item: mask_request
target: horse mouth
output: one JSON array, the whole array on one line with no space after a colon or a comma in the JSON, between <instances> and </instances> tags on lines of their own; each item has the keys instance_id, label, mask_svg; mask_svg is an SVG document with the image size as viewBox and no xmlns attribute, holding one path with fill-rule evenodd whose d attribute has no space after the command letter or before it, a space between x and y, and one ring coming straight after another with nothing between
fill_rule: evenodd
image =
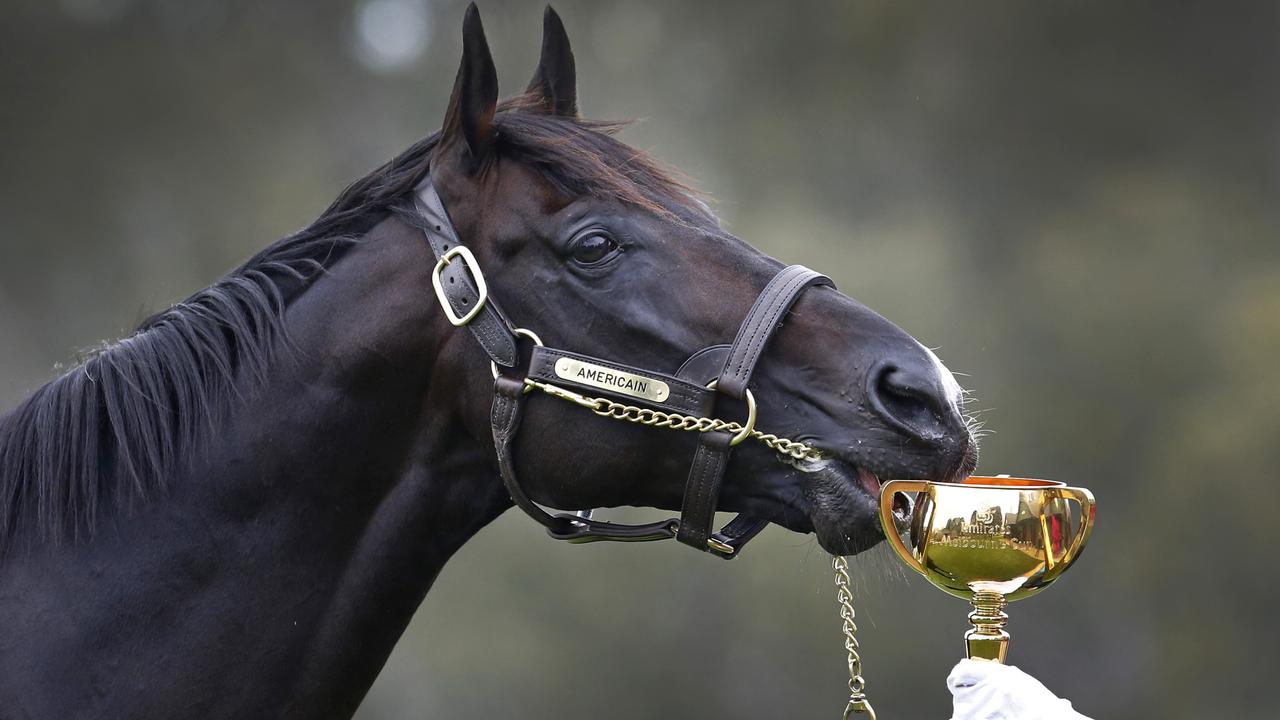
<instances>
[{"instance_id":1,"label":"horse mouth","mask_svg":"<svg viewBox=\"0 0 1280 720\"><path fill-rule=\"evenodd\" d=\"M967 457L959 462L955 472L943 477L931 477L905 462L901 468L890 465L871 466L854 458L829 456L821 459L794 464L806 477L804 490L811 527L822 547L833 554L855 555L873 547L885 538L885 532L899 532L908 525L913 508L913 499L899 492L892 500L892 514L896 528L883 529L879 509L882 484L889 479L921 479L950 482L963 475L972 462Z\"/></svg>"},{"instance_id":2,"label":"horse mouth","mask_svg":"<svg viewBox=\"0 0 1280 720\"><path fill-rule=\"evenodd\" d=\"M892 506L892 515L899 532L903 530L909 522L914 505L914 500L904 493L896 492L891 500ZM856 467L859 483L875 497L879 499L881 495L882 483L878 476L862 467Z\"/></svg>"}]
</instances>

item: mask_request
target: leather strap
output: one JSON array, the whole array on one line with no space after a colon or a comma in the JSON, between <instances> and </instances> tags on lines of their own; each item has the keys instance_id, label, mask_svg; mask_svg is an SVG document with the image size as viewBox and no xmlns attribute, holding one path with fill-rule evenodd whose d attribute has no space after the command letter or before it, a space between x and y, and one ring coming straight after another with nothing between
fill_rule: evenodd
<instances>
[{"instance_id":1,"label":"leather strap","mask_svg":"<svg viewBox=\"0 0 1280 720\"><path fill-rule=\"evenodd\" d=\"M704 348L691 355L680 367L676 373L677 377L691 382L703 387L709 386L711 382L719 379L731 348L727 343Z\"/></svg>"},{"instance_id":2,"label":"leather strap","mask_svg":"<svg viewBox=\"0 0 1280 720\"><path fill-rule=\"evenodd\" d=\"M673 518L657 522L635 525L625 525L601 521L565 514L555 516L567 521L570 529L564 533L548 527L548 533L552 538L569 542L573 544L582 544L601 541L620 542L644 542L670 539L675 536L678 520Z\"/></svg>"},{"instance_id":3,"label":"leather strap","mask_svg":"<svg viewBox=\"0 0 1280 720\"><path fill-rule=\"evenodd\" d=\"M725 432L706 432L701 434L688 477L684 494L677 540L693 547L707 550L719 489L727 464L732 436Z\"/></svg>"},{"instance_id":4,"label":"leather strap","mask_svg":"<svg viewBox=\"0 0 1280 720\"><path fill-rule=\"evenodd\" d=\"M552 516L531 500L524 492L517 478L512 455L512 446L520 425L524 395L524 380L514 379L501 375L495 381L495 393L491 411L491 426L500 475L513 502L527 514L548 528L549 532L570 532L572 528L567 520L562 517Z\"/></svg>"},{"instance_id":5,"label":"leather strap","mask_svg":"<svg viewBox=\"0 0 1280 720\"><path fill-rule=\"evenodd\" d=\"M719 493L731 450L727 433L709 433L701 435L686 484L677 539L681 542L723 557L732 557L735 549L759 532L768 523L740 515L718 534L711 535ZM736 398L743 398L753 370L769 340L780 325L782 319L804 290L818 284L833 285L829 278L800 265L793 265L785 268L772 278L758 297L741 325L718 378L716 389ZM730 548L727 553L707 543L708 538L714 538ZM716 359L719 354L709 349L698 353Z\"/></svg>"},{"instance_id":6,"label":"leather strap","mask_svg":"<svg viewBox=\"0 0 1280 720\"><path fill-rule=\"evenodd\" d=\"M722 557L729 558L736 554L736 550L752 539L768 525L768 521L740 514L732 521L718 532L711 536L714 540L733 549L735 553L727 555L713 548L709 549L712 553Z\"/></svg>"},{"instance_id":7,"label":"leather strap","mask_svg":"<svg viewBox=\"0 0 1280 720\"><path fill-rule=\"evenodd\" d=\"M633 403L652 406L664 410L688 415L705 416L711 412L714 401L714 391L704 386L689 382L680 378L551 347L537 346L532 353L528 375L531 379L562 386L568 386L588 394L606 394ZM657 400L621 390L611 389L604 384L587 382L577 379L577 373L558 373L556 367L563 359L619 371L665 384L667 392L664 400Z\"/></svg>"},{"instance_id":8,"label":"leather strap","mask_svg":"<svg viewBox=\"0 0 1280 720\"><path fill-rule=\"evenodd\" d=\"M518 358L517 342L511 324L503 313L494 297L490 293L478 314L466 325L489 357L498 365L508 368L516 367ZM415 204L425 223L424 231L431 249L437 261L448 251L463 246L429 176L416 189ZM455 314L463 316L470 312L480 300L480 294L471 273L480 271L459 259L453 259L440 272L440 286Z\"/></svg>"},{"instance_id":9,"label":"leather strap","mask_svg":"<svg viewBox=\"0 0 1280 720\"><path fill-rule=\"evenodd\" d=\"M813 285L835 286L831 280L823 275L800 265L792 265L783 269L771 280L760 294L740 327L717 385L717 390L732 397L742 399L756 364L769 340L802 291Z\"/></svg>"}]
</instances>

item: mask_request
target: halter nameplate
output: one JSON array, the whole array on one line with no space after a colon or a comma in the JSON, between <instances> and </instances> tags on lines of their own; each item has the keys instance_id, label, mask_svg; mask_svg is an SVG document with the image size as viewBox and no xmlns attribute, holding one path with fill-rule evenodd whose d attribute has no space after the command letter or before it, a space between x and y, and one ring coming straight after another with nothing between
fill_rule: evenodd
<instances>
[{"instance_id":1,"label":"halter nameplate","mask_svg":"<svg viewBox=\"0 0 1280 720\"><path fill-rule=\"evenodd\" d=\"M660 380L570 358L562 357L557 360L554 366L555 375L562 379L628 396L656 402L663 402L670 396L670 388L668 384Z\"/></svg>"}]
</instances>

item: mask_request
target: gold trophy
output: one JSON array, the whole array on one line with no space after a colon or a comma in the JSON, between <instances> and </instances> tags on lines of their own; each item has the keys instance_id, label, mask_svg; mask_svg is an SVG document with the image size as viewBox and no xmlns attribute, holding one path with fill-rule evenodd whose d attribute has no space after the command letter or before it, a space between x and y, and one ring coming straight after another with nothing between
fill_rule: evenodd
<instances>
[{"instance_id":1,"label":"gold trophy","mask_svg":"<svg viewBox=\"0 0 1280 720\"><path fill-rule=\"evenodd\" d=\"M1004 609L1008 602L1031 596L1051 584L1078 558L1091 533L1095 515L1094 497L1087 489L1068 487L1061 482L1007 477L971 476L958 483L902 480L885 483L880 496L881 521L891 547L910 566L943 591L970 601L974 608L968 618L974 627L965 634L968 658L1005 662L1010 635L1003 629L1009 618ZM899 530L894 508L896 493L916 494L907 527ZM1071 502L1079 504L1079 512L1073 515Z\"/></svg>"}]
</instances>

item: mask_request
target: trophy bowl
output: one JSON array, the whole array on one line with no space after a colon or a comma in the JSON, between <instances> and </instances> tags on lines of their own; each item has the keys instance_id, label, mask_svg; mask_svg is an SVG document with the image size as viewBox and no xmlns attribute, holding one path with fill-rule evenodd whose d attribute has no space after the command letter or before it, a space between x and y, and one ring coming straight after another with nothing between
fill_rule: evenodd
<instances>
[{"instance_id":1,"label":"trophy bowl","mask_svg":"<svg viewBox=\"0 0 1280 720\"><path fill-rule=\"evenodd\" d=\"M1061 482L1002 476L972 476L956 483L898 480L885 483L880 496L881 523L889 543L899 557L937 587L950 594L968 600L975 608L969 616L973 628L964 635L969 658L1004 662L1008 645L1006 603L1031 596L1051 584L1078 558L1091 533L1096 512L1094 498L1087 489L1070 487ZM908 520L901 524L895 510L895 498L899 492L914 500Z\"/></svg>"}]
</instances>

